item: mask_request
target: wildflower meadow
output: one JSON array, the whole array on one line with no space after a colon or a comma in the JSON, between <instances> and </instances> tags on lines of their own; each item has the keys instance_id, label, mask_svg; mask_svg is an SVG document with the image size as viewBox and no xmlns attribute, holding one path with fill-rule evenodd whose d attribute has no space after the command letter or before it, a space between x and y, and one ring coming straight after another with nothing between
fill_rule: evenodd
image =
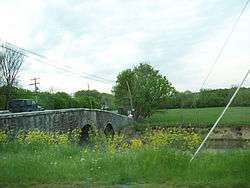
<instances>
[{"instance_id":1,"label":"wildflower meadow","mask_svg":"<svg viewBox=\"0 0 250 188\"><path fill-rule=\"evenodd\" d=\"M100 132L89 132L89 143L80 143L80 130L72 130L66 133L58 132L45 132L35 129L27 132L21 131L13 138L9 137L7 132L0 131L0 185L26 186L39 185L44 183L55 186L60 185L105 185L110 186L114 185L127 184L133 186L162 184L165 186L199 186L212 185L216 186L239 185L243 187L250 181L250 163L249 159L250 153L250 149L232 150L217 153L211 152L202 152L191 164L189 161L195 149L201 143L201 137L192 130L183 130L176 128L170 128L168 129L153 129L146 130L143 134L132 137L127 136L124 134L117 134L108 137L104 134Z\"/></svg>"}]
</instances>

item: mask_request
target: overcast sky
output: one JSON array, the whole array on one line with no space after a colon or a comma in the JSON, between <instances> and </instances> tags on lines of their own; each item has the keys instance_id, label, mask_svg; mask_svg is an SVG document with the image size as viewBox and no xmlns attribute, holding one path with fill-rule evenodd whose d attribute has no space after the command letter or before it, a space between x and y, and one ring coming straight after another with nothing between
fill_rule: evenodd
<instances>
[{"instance_id":1,"label":"overcast sky","mask_svg":"<svg viewBox=\"0 0 250 188\"><path fill-rule=\"evenodd\" d=\"M0 40L9 42L38 53L47 57L47 59L40 59L36 56L26 59L19 76L20 83L23 87L33 89L29 84L32 77L40 77L40 89L45 90L53 89L71 93L78 90L87 89L87 84L92 89L110 93L113 84L109 82L98 82L92 75L114 81L119 72L132 67L143 61L147 61L169 79L177 90L183 91L188 90L195 91L199 89L223 43L231 29L234 22L247 0L188 0L184 1L150 0L44 0L0 0ZM229 87L238 83L250 66L250 5L248 5L213 72L206 83L205 88L220 88ZM244 86L250 87L250 78ZM93 78L86 80L86 76Z\"/></svg>"}]
</instances>

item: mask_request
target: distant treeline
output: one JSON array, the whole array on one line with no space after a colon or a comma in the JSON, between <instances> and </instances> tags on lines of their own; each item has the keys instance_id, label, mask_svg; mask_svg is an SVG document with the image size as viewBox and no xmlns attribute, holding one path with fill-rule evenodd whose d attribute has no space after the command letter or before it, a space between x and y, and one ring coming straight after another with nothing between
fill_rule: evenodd
<instances>
[{"instance_id":1,"label":"distant treeline","mask_svg":"<svg viewBox=\"0 0 250 188\"><path fill-rule=\"evenodd\" d=\"M226 106L234 92L235 92L236 88L232 88L228 89L206 89L202 90L199 92L193 93L189 91L181 92L176 92L166 103L165 107L168 108L192 108L213 107L221 107ZM250 88L241 88L238 94L233 102L231 106L249 107L250 105Z\"/></svg>"},{"instance_id":2,"label":"distant treeline","mask_svg":"<svg viewBox=\"0 0 250 188\"><path fill-rule=\"evenodd\" d=\"M72 96L64 92L58 92L54 93L50 92L38 92L36 93L32 91L15 87L11 87L11 99L32 99L38 102L38 104L47 109L79 108L94 108L98 109L115 110L119 108L116 106L113 94L101 93L95 90L82 90L75 92ZM175 94L167 100L165 104L160 105L159 108L191 108L214 107L221 107L226 106L231 97L236 89L237 88L232 88L228 89L205 89L195 93L189 91L181 92L175 92ZM250 88L241 88L241 89L231 106L250 107ZM5 86L0 87L0 108L1 110L5 109L6 100L5 91L6 89Z\"/></svg>"},{"instance_id":3,"label":"distant treeline","mask_svg":"<svg viewBox=\"0 0 250 188\"><path fill-rule=\"evenodd\" d=\"M13 99L32 99L38 102L38 104L46 109L52 109L75 108L92 108L110 110L116 109L114 102L114 96L110 94L105 93L101 93L95 90L82 90L75 92L72 96L64 92L58 92L54 93L50 92L38 92L36 93L32 91L20 88L14 87L11 88L10 98ZM6 99L6 94L5 96L6 89L5 85L4 87L0 87L0 109L5 109Z\"/></svg>"}]
</instances>

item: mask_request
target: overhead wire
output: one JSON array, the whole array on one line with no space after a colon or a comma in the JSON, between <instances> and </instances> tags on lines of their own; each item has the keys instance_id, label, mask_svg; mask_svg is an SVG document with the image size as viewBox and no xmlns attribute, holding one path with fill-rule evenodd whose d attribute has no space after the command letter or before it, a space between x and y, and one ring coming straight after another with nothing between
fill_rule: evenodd
<instances>
[{"instance_id":1,"label":"overhead wire","mask_svg":"<svg viewBox=\"0 0 250 188\"><path fill-rule=\"evenodd\" d=\"M81 77L82 78L91 80L99 82L106 84L114 83L113 82L113 81L105 79L106 78L97 77L96 75L95 77L88 75L90 74L80 72L78 73L64 67L62 67L55 65L52 64L47 61L38 59L34 59L38 62L41 63L43 63L56 69L64 72L69 73L75 76Z\"/></svg>"},{"instance_id":2,"label":"overhead wire","mask_svg":"<svg viewBox=\"0 0 250 188\"><path fill-rule=\"evenodd\" d=\"M238 16L233 24L231 29L218 54L215 59L215 60L210 69L208 73L203 82L200 90L202 90L204 88L205 84L206 83L216 64L220 58L224 50L224 49L228 43L230 38L234 31L240 19L247 7L250 1L250 0L247 0L240 12ZM194 158L195 158L206 142L208 138L213 131L216 127L220 121L231 104L236 96L241 87L242 87L250 72L250 68L239 85L235 91L233 95L226 106L223 111L217 119L213 126L212 127L209 132L203 140L193 155L190 161L191 163ZM197 98L195 96L194 99L193 103L196 102ZM199 94L198 92L198 96L199 98Z\"/></svg>"},{"instance_id":3,"label":"overhead wire","mask_svg":"<svg viewBox=\"0 0 250 188\"><path fill-rule=\"evenodd\" d=\"M229 41L240 19L247 7L250 1L250 0L246 0L246 1L237 17L236 18L233 24L232 25L232 29L231 27L230 31L226 37L223 43L210 68L208 72L203 81L199 90L195 95L193 99L192 106L195 107L196 107L197 104L196 103L199 98L200 94L199 92L204 89L205 85L206 85L207 81L212 73L215 67L215 66L218 62L223 53L225 48Z\"/></svg>"},{"instance_id":4,"label":"overhead wire","mask_svg":"<svg viewBox=\"0 0 250 188\"><path fill-rule=\"evenodd\" d=\"M250 1L250 0L247 0L240 12L238 16L234 22L230 31L222 45L216 57L215 58L215 59L208 72L208 73L203 81L201 86L200 89L201 90L203 89L214 68L223 53L224 50L229 41L229 40L231 37L240 19L247 7Z\"/></svg>"},{"instance_id":5,"label":"overhead wire","mask_svg":"<svg viewBox=\"0 0 250 188\"><path fill-rule=\"evenodd\" d=\"M71 74L76 75L82 78L94 81L99 82L106 84L114 83L116 81L111 80L98 76L84 72L75 72L67 68L54 65L50 63L49 62L50 59L47 57L43 55L42 55L30 50L28 50L24 48L8 42L5 42L8 46L16 48L22 51L24 55L34 59L35 60L40 63L43 63L52 67L59 70L70 73ZM39 58L39 59L32 57L34 56ZM4 48L9 48L5 46L4 46ZM27 55L28 54L30 55Z\"/></svg>"},{"instance_id":6,"label":"overhead wire","mask_svg":"<svg viewBox=\"0 0 250 188\"><path fill-rule=\"evenodd\" d=\"M7 44L14 47L19 49L23 51L24 52L31 54L44 60L42 61L36 59L38 62L47 64L48 65L53 67L56 69L67 72L71 74L77 75L83 78L93 80L98 82L107 83L114 83L114 81L91 74L85 72L75 73L74 71L58 66L53 65L47 62L50 60L45 56L37 53L33 51L25 49L25 48L18 46L9 42L4 42ZM247 0L240 13L233 24L231 29L217 55L215 58L215 59L208 72L208 73L203 81L201 86L200 89L201 90L203 89L215 66L219 60L224 50L224 49L229 41L229 40L235 29L242 15L247 7L248 4L250 0Z\"/></svg>"}]
</instances>

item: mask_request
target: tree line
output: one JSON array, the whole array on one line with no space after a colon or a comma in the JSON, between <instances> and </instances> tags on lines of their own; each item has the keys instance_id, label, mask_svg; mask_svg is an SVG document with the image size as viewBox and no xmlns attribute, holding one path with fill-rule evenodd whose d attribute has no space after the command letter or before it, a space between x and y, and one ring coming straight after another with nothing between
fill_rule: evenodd
<instances>
[{"instance_id":1,"label":"tree line","mask_svg":"<svg viewBox=\"0 0 250 188\"><path fill-rule=\"evenodd\" d=\"M226 89L204 89L199 92L192 92L188 91L182 92L175 92L175 94L166 101L165 108L193 108L214 107L221 107L226 106L233 94L237 88L233 87L232 88ZM241 88L239 92L233 102L231 106L248 107L250 107L250 88Z\"/></svg>"},{"instance_id":2,"label":"tree line","mask_svg":"<svg viewBox=\"0 0 250 188\"><path fill-rule=\"evenodd\" d=\"M75 108L88 108L97 109L112 110L116 109L114 101L114 96L110 94L105 93L101 93L96 90L82 90L75 92L72 96L64 92L58 92L54 93L50 92L35 92L25 89L14 87L1 86L0 89L0 110L6 109L6 104L9 100L16 99L32 99L36 101L40 105L46 109L52 109ZM6 94L6 89L9 93L7 98Z\"/></svg>"}]
</instances>

